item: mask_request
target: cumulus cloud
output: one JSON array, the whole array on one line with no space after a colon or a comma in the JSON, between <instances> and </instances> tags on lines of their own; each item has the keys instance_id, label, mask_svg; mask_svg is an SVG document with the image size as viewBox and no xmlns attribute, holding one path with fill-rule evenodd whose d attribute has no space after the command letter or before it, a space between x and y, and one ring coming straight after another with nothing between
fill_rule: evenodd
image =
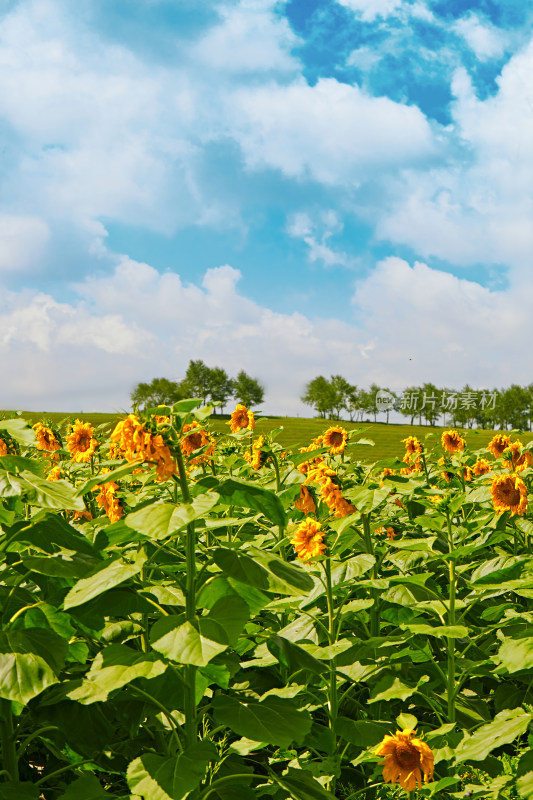
<instances>
[{"instance_id":1,"label":"cumulus cloud","mask_svg":"<svg viewBox=\"0 0 533 800\"><path fill-rule=\"evenodd\" d=\"M234 125L234 134L242 147L249 169L274 168L292 178L311 178L326 184L352 184L374 173L422 160L435 151L436 143L429 123L417 107L394 102L386 97L372 97L358 87L348 85L329 78L319 80L314 87L302 80L283 86L272 84L252 90L241 90L234 93L231 104L238 112Z\"/></svg>"},{"instance_id":2,"label":"cumulus cloud","mask_svg":"<svg viewBox=\"0 0 533 800\"><path fill-rule=\"evenodd\" d=\"M392 242L407 244L424 257L435 256L457 265L477 263L505 264L518 276L530 267L533 242L531 186L533 182L533 153L528 144L533 138L533 84L530 78L533 68L533 40L508 61L497 80L498 92L484 100L478 99L469 75L463 67L455 72L452 87L456 98L452 110L458 146L446 165L436 166L431 171L407 170L390 185L392 199L384 213L380 212L377 227L377 235Z\"/></svg>"},{"instance_id":3,"label":"cumulus cloud","mask_svg":"<svg viewBox=\"0 0 533 800\"><path fill-rule=\"evenodd\" d=\"M452 27L458 35L463 38L479 60L484 61L500 57L503 55L507 38L505 32L497 28L488 21L482 19L475 12L470 12L456 21Z\"/></svg>"},{"instance_id":4,"label":"cumulus cloud","mask_svg":"<svg viewBox=\"0 0 533 800\"><path fill-rule=\"evenodd\" d=\"M50 231L47 223L38 217L9 214L0 214L0 273L35 271L39 271L46 247L50 238Z\"/></svg>"},{"instance_id":5,"label":"cumulus cloud","mask_svg":"<svg viewBox=\"0 0 533 800\"><path fill-rule=\"evenodd\" d=\"M386 17L397 11L402 5L402 0L336 0L339 4L360 15L361 19L366 22L371 22L378 17Z\"/></svg>"}]
</instances>

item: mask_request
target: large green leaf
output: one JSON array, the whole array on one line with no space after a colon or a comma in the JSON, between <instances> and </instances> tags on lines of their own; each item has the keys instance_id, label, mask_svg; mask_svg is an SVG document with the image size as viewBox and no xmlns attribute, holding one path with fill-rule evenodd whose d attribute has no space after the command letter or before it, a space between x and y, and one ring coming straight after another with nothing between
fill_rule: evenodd
<instances>
[{"instance_id":1,"label":"large green leaf","mask_svg":"<svg viewBox=\"0 0 533 800\"><path fill-rule=\"evenodd\" d=\"M363 720L355 720L345 717L338 717L336 725L336 729L338 734L347 741L357 746L365 748L379 744L380 740L387 734L391 732L394 726L392 722L369 721Z\"/></svg>"},{"instance_id":2,"label":"large green leaf","mask_svg":"<svg viewBox=\"0 0 533 800\"><path fill-rule=\"evenodd\" d=\"M112 644L98 653L82 684L67 694L71 699L86 704L106 701L110 692L120 688L138 678L154 678L164 673L168 665L152 654L141 653L121 644Z\"/></svg>"},{"instance_id":3,"label":"large green leaf","mask_svg":"<svg viewBox=\"0 0 533 800\"><path fill-rule=\"evenodd\" d=\"M65 597L64 604L65 609L72 608L83 604L114 587L126 581L140 572L147 557L141 550L136 556L134 562L128 563L119 558L105 563L86 577L78 581Z\"/></svg>"},{"instance_id":4,"label":"large green leaf","mask_svg":"<svg viewBox=\"0 0 533 800\"><path fill-rule=\"evenodd\" d=\"M0 429L6 431L15 440L20 444L34 446L37 442L35 433L29 423L25 419L17 418L18 419L4 420L0 420Z\"/></svg>"},{"instance_id":5,"label":"large green leaf","mask_svg":"<svg viewBox=\"0 0 533 800\"><path fill-rule=\"evenodd\" d=\"M416 634L424 634L435 637L462 638L467 638L469 634L469 630L464 626L458 625L450 626L446 625L440 626L433 626L421 623L403 623L400 627Z\"/></svg>"},{"instance_id":6,"label":"large green leaf","mask_svg":"<svg viewBox=\"0 0 533 800\"><path fill-rule=\"evenodd\" d=\"M467 734L456 748L455 756L458 763L469 760L478 761L483 761L492 750L509 743L527 730L530 722L533 718L533 714L527 713L520 707L511 710L507 709L497 714L493 721L477 729L471 736Z\"/></svg>"},{"instance_id":7,"label":"large green leaf","mask_svg":"<svg viewBox=\"0 0 533 800\"><path fill-rule=\"evenodd\" d=\"M416 685L409 686L397 677L392 674L382 676L372 690L370 699L366 702L371 703L395 699L399 699L404 701L417 692L419 686L427 682L430 677L423 675Z\"/></svg>"},{"instance_id":8,"label":"large green leaf","mask_svg":"<svg viewBox=\"0 0 533 800\"><path fill-rule=\"evenodd\" d=\"M0 497L17 497L21 495L24 489L24 482L16 476L12 475L7 471L0 468Z\"/></svg>"},{"instance_id":9,"label":"large green leaf","mask_svg":"<svg viewBox=\"0 0 533 800\"><path fill-rule=\"evenodd\" d=\"M172 615L158 620L154 625L151 631L151 642L154 649L171 660L183 664L192 664L198 666L205 666L217 655L226 649L227 644L221 644L206 637L189 622L183 622L183 617Z\"/></svg>"},{"instance_id":10,"label":"large green leaf","mask_svg":"<svg viewBox=\"0 0 533 800\"><path fill-rule=\"evenodd\" d=\"M276 525L285 526L287 520L283 506L278 496L273 492L253 484L235 480L231 478L225 481L217 487L217 492L225 503L229 505L253 509L262 512L264 516Z\"/></svg>"},{"instance_id":11,"label":"large green leaf","mask_svg":"<svg viewBox=\"0 0 533 800\"><path fill-rule=\"evenodd\" d=\"M204 777L208 764L217 759L217 750L211 742L205 741L199 741L185 750L177 757L168 758L150 753L143 755L130 763L127 770L127 779L131 792L145 800L182 800L192 791L197 788Z\"/></svg>"},{"instance_id":12,"label":"large green leaf","mask_svg":"<svg viewBox=\"0 0 533 800\"><path fill-rule=\"evenodd\" d=\"M335 796L321 785L308 770L300 770L290 767L285 774L279 775L272 773L272 778L281 786L290 793L291 800L335 800Z\"/></svg>"},{"instance_id":13,"label":"large green leaf","mask_svg":"<svg viewBox=\"0 0 533 800\"><path fill-rule=\"evenodd\" d=\"M210 639L223 644L236 645L240 634L249 618L250 614L248 604L239 595L228 595L220 598L215 602L208 615L201 619L201 631Z\"/></svg>"},{"instance_id":14,"label":"large green leaf","mask_svg":"<svg viewBox=\"0 0 533 800\"><path fill-rule=\"evenodd\" d=\"M33 572L51 577L59 577L71 579L76 579L84 577L95 568L96 560L76 553L72 554L62 554L42 556L22 556L23 565L29 570Z\"/></svg>"},{"instance_id":15,"label":"large green leaf","mask_svg":"<svg viewBox=\"0 0 533 800\"><path fill-rule=\"evenodd\" d=\"M49 481L25 470L19 476L23 482L23 486L29 503L44 508L59 510L64 510L85 511L85 505L83 499L78 496L73 486L65 480Z\"/></svg>"},{"instance_id":16,"label":"large green leaf","mask_svg":"<svg viewBox=\"0 0 533 800\"><path fill-rule=\"evenodd\" d=\"M159 540L166 538L196 519L202 518L215 506L219 499L218 495L212 491L197 496L191 503L177 506L173 503L156 503L129 514L125 519L126 524L131 528L143 533L152 539Z\"/></svg>"},{"instance_id":17,"label":"large green leaf","mask_svg":"<svg viewBox=\"0 0 533 800\"><path fill-rule=\"evenodd\" d=\"M0 698L20 703L25 705L45 689L58 681L56 675L43 658L32 653L0 653Z\"/></svg>"},{"instance_id":18,"label":"large green leaf","mask_svg":"<svg viewBox=\"0 0 533 800\"><path fill-rule=\"evenodd\" d=\"M42 796L39 788L32 783L26 782L17 782L1 783L0 786L0 800L38 800ZM79 800L83 800L83 798L79 798Z\"/></svg>"},{"instance_id":19,"label":"large green leaf","mask_svg":"<svg viewBox=\"0 0 533 800\"><path fill-rule=\"evenodd\" d=\"M300 744L311 729L312 720L308 712L301 710L290 700L269 696L260 702L251 701L241 702L234 697L226 695L218 694L214 698L212 703L217 723L228 727L241 736L257 741L264 742L287 748L294 742Z\"/></svg>"},{"instance_id":20,"label":"large green leaf","mask_svg":"<svg viewBox=\"0 0 533 800\"><path fill-rule=\"evenodd\" d=\"M497 655L493 659L506 668L509 673L530 669L533 667L533 637L524 637L526 638L515 639L505 638L502 643Z\"/></svg>"},{"instance_id":21,"label":"large green leaf","mask_svg":"<svg viewBox=\"0 0 533 800\"><path fill-rule=\"evenodd\" d=\"M327 671L327 667L301 647L280 636L274 636L266 642L268 649L288 671L288 675L292 675L301 670L311 672L317 674L322 674Z\"/></svg>"},{"instance_id":22,"label":"large green leaf","mask_svg":"<svg viewBox=\"0 0 533 800\"><path fill-rule=\"evenodd\" d=\"M103 789L98 779L93 775L88 775L77 779L70 784L65 793L61 794L58 800L111 800L112 796Z\"/></svg>"},{"instance_id":23,"label":"large green leaf","mask_svg":"<svg viewBox=\"0 0 533 800\"><path fill-rule=\"evenodd\" d=\"M69 550L91 556L97 554L95 547L77 529L72 526L58 514L49 512L35 522L21 525L14 533L10 533L10 540L12 544L9 549L19 550L17 546L21 542L30 544L44 552L52 554L59 549Z\"/></svg>"},{"instance_id":24,"label":"large green leaf","mask_svg":"<svg viewBox=\"0 0 533 800\"><path fill-rule=\"evenodd\" d=\"M313 588L314 584L311 577L300 568L286 563L272 554L259 553L254 549L254 557L226 548L219 547L214 550L212 557L215 562L228 577L249 585L257 589L275 592L282 594L298 595Z\"/></svg>"}]
</instances>

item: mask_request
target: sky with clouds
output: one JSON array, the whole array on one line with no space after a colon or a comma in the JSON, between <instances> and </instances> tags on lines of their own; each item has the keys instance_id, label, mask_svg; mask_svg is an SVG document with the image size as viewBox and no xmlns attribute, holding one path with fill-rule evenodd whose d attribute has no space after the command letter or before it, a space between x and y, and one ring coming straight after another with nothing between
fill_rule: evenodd
<instances>
[{"instance_id":1,"label":"sky with clouds","mask_svg":"<svg viewBox=\"0 0 533 800\"><path fill-rule=\"evenodd\" d=\"M319 374L340 374L362 388L374 382L396 390L428 380L440 386L489 388L533 381L527 344L533 333L533 6L517 0L236 0L0 0L0 360L3 375L0 408L69 411L127 410L133 385L160 376L180 380L191 357L236 374L241 368L262 381L266 389L264 413L312 414L299 400L307 381Z\"/></svg>"}]
</instances>

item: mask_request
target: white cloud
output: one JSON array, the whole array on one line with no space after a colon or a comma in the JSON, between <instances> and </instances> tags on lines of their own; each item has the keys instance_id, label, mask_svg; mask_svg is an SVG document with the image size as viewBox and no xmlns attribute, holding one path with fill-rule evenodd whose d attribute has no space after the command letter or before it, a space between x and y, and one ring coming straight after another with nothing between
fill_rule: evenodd
<instances>
[{"instance_id":1,"label":"white cloud","mask_svg":"<svg viewBox=\"0 0 533 800\"><path fill-rule=\"evenodd\" d=\"M45 250L50 238L49 226L43 220L36 217L10 214L0 214L0 272L14 272L39 271Z\"/></svg>"},{"instance_id":2,"label":"white cloud","mask_svg":"<svg viewBox=\"0 0 533 800\"><path fill-rule=\"evenodd\" d=\"M287 223L286 231L293 238L302 239L308 248L308 258L310 262L321 262L325 267L342 266L352 266L355 260L347 254L330 247L328 242L334 235L342 232L343 224L336 211L330 209L320 213L319 218L313 221L307 212L297 212L291 215Z\"/></svg>"},{"instance_id":3,"label":"white cloud","mask_svg":"<svg viewBox=\"0 0 533 800\"><path fill-rule=\"evenodd\" d=\"M320 79L312 88L303 79L286 86L272 84L250 90L244 89L234 93L231 104L234 120L233 133L242 147L248 167L252 169L275 168L292 178L310 177L326 184L352 184L374 173L421 160L434 151L435 143L430 126L419 108L397 103L385 97L372 97L358 88L329 79Z\"/></svg>"},{"instance_id":4,"label":"white cloud","mask_svg":"<svg viewBox=\"0 0 533 800\"><path fill-rule=\"evenodd\" d=\"M387 17L397 11L402 5L402 0L336 0L339 4L360 15L361 19L366 22L372 22L378 17Z\"/></svg>"},{"instance_id":5,"label":"white cloud","mask_svg":"<svg viewBox=\"0 0 533 800\"><path fill-rule=\"evenodd\" d=\"M302 42L292 31L286 19L275 14L276 0L243 0L237 5L222 5L217 9L222 20L210 29L193 47L192 52L194 60L207 67L225 73L266 72L293 73L300 70L300 64L290 51Z\"/></svg>"},{"instance_id":6,"label":"white cloud","mask_svg":"<svg viewBox=\"0 0 533 800\"><path fill-rule=\"evenodd\" d=\"M379 209L377 223L377 235L392 242L407 244L423 257L436 256L458 265L478 263L507 265L513 273L519 274L530 269L533 246L533 198L531 192L533 181L533 151L529 144L533 139L533 40L509 60L498 79L498 92L484 100L478 100L468 73L462 68L455 72L452 88L457 98L453 106L454 130L450 131L450 157L447 165L425 171L405 170L389 187L392 199L384 213Z\"/></svg>"},{"instance_id":7,"label":"white cloud","mask_svg":"<svg viewBox=\"0 0 533 800\"><path fill-rule=\"evenodd\" d=\"M504 53L506 42L506 35L502 30L497 28L487 20L482 20L475 12L471 12L466 15L458 19L452 26L456 33L463 38L479 60L484 61L501 57Z\"/></svg>"}]
</instances>

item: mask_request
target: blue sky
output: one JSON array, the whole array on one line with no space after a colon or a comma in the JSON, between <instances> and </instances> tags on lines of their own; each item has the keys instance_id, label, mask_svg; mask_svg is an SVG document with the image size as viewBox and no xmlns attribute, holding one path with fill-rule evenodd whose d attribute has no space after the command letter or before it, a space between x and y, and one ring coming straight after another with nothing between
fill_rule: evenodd
<instances>
[{"instance_id":1,"label":"blue sky","mask_svg":"<svg viewBox=\"0 0 533 800\"><path fill-rule=\"evenodd\" d=\"M135 383L162 375L179 380L192 357L235 374L242 368L265 383L267 413L310 413L298 400L307 381L319 374L340 374L361 387L374 382L397 390L426 380L447 387L496 387L532 381L523 345L532 333L533 172L533 9L521 0L225 0L4 0L0 5L0 357L5 376L0 407L76 411L125 409Z\"/></svg>"}]
</instances>

